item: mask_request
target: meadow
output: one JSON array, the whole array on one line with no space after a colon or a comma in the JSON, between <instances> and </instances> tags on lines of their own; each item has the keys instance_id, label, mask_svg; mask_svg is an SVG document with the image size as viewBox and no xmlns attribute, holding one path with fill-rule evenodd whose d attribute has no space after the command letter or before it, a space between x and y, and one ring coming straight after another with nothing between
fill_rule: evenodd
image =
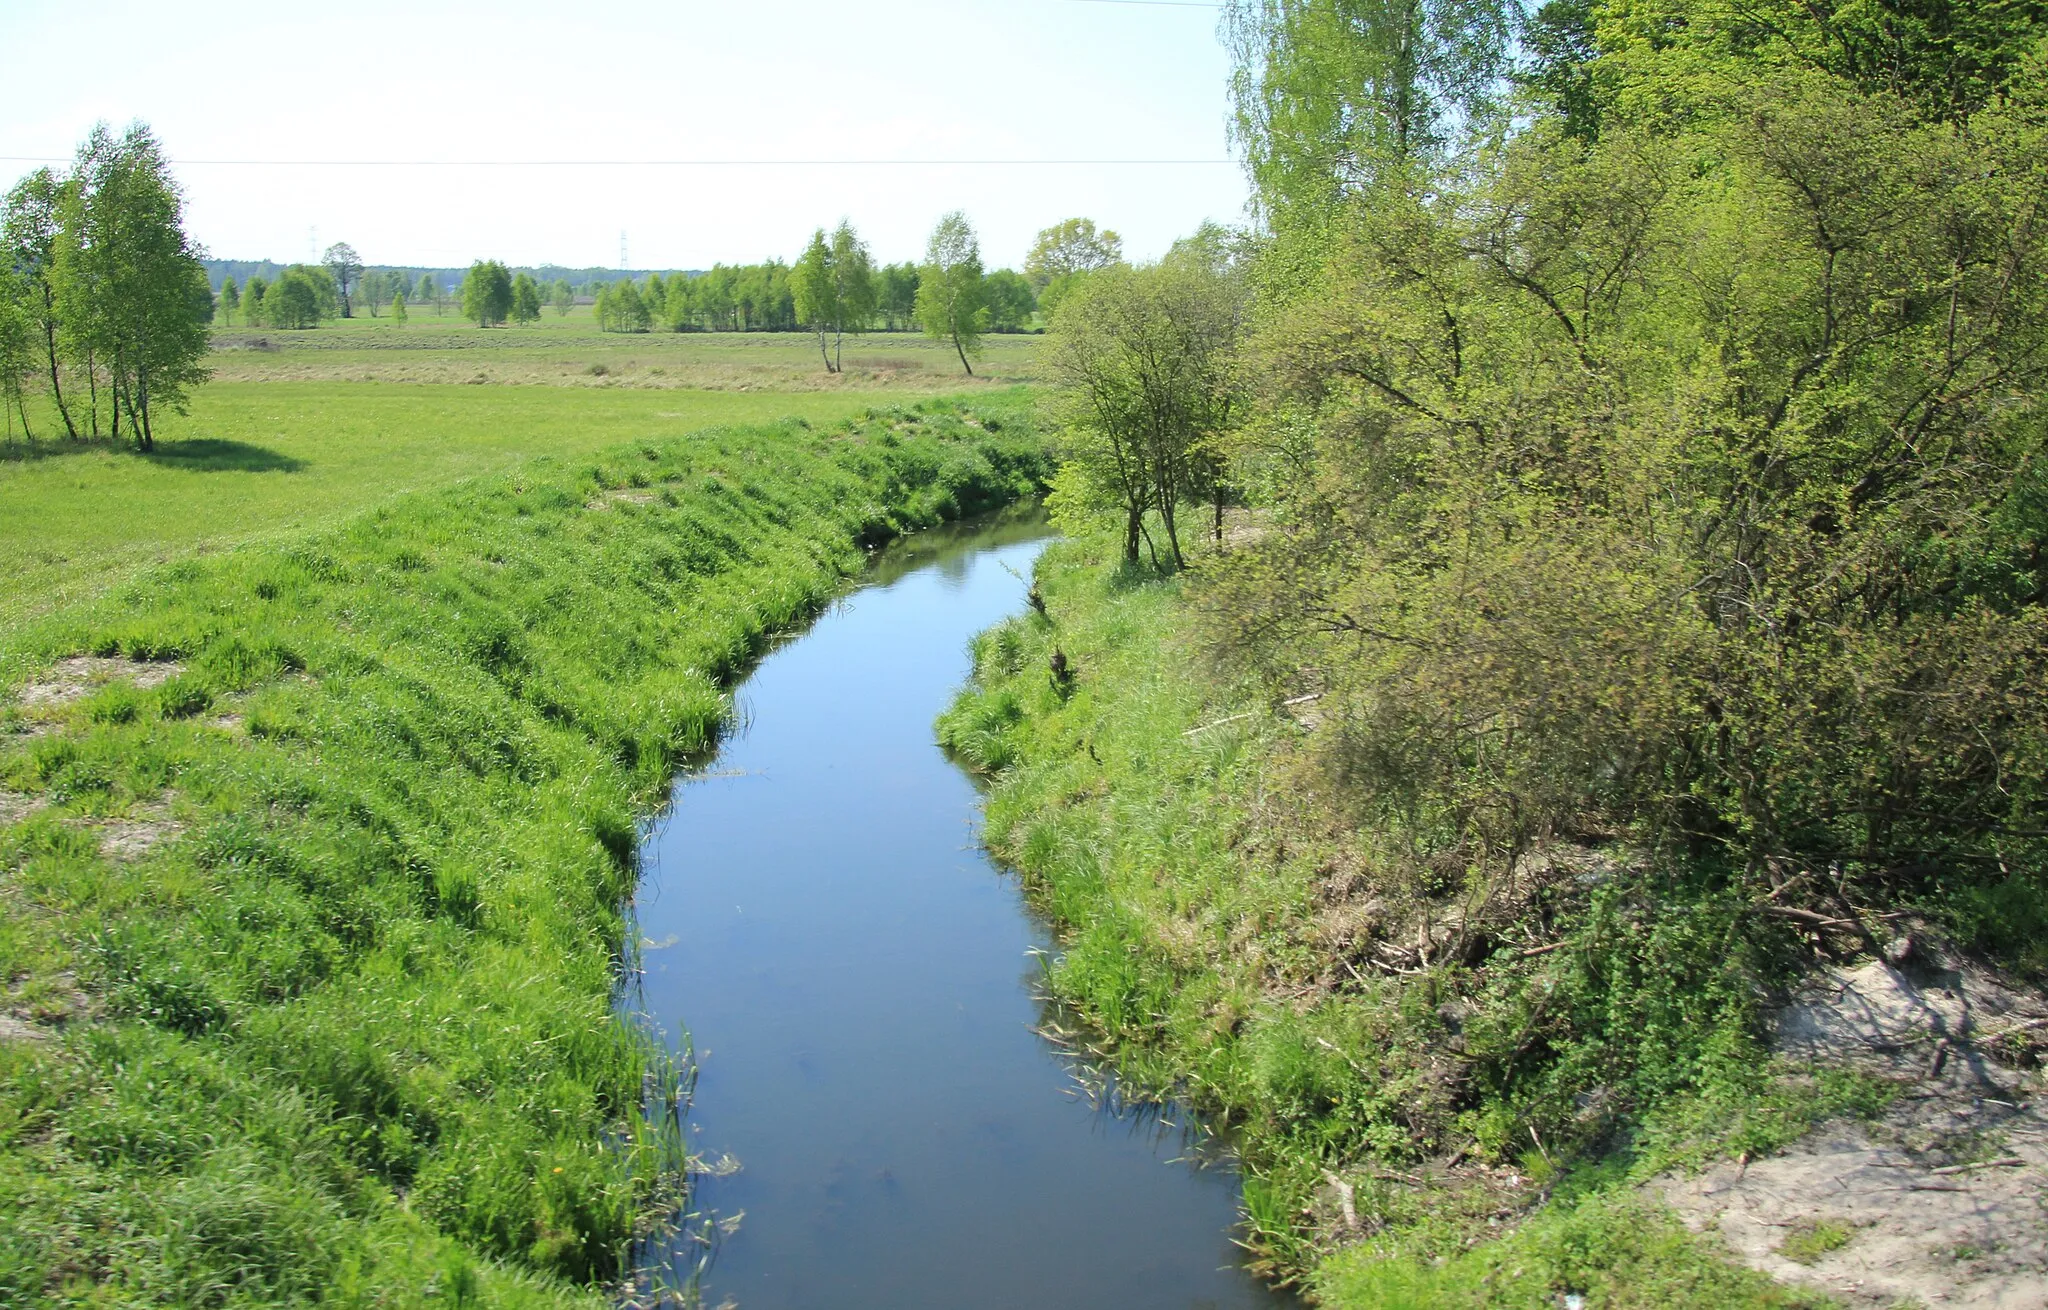
<instances>
[{"instance_id":1,"label":"meadow","mask_svg":"<svg viewBox=\"0 0 2048 1310\"><path fill-rule=\"evenodd\" d=\"M964 380L923 338L868 338L848 359L906 359L916 366L876 371L873 385L829 385L806 338L783 334L601 334L583 311L526 328L479 329L453 318L352 319L301 332L216 330L215 381L198 389L189 415L166 417L158 450L146 455L109 443L57 439L54 412L36 415L37 440L0 443L0 554L13 564L0 579L0 624L16 623L98 594L150 564L335 523L395 494L501 471L541 454L572 459L630 437L664 440L713 426L791 418L832 423L890 398L991 390L1001 382ZM1005 338L990 350L1026 375L1037 338Z\"/></svg>"},{"instance_id":2,"label":"meadow","mask_svg":"<svg viewBox=\"0 0 2048 1310\"><path fill-rule=\"evenodd\" d=\"M562 317L549 310L532 325L480 328L454 314L414 308L403 325L387 317L335 320L305 331L217 326L213 335L215 376L222 381L370 381L792 392L906 390L922 392L1038 380L1042 335L994 334L983 337L984 355L971 378L964 374L951 346L912 332L875 332L847 338L842 374L823 371L815 336L800 332L686 332L609 333L600 331L588 307L578 307Z\"/></svg>"}]
</instances>

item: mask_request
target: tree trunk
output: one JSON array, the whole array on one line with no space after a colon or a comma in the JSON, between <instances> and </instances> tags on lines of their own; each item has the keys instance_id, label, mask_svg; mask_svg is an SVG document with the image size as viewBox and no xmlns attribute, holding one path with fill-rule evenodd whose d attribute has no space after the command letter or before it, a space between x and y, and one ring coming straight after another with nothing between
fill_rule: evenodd
<instances>
[{"instance_id":1,"label":"tree trunk","mask_svg":"<svg viewBox=\"0 0 2048 1310\"><path fill-rule=\"evenodd\" d=\"M45 286L45 313L43 318L50 379L54 398L69 437L77 439L78 433L63 396L61 388L59 364L55 336L54 300L51 291Z\"/></svg>"},{"instance_id":2,"label":"tree trunk","mask_svg":"<svg viewBox=\"0 0 2048 1310\"><path fill-rule=\"evenodd\" d=\"M141 427L139 437L139 448L146 453L152 451L154 446L150 410L147 365L139 366L137 373L138 403L141 420Z\"/></svg>"},{"instance_id":3,"label":"tree trunk","mask_svg":"<svg viewBox=\"0 0 2048 1310\"><path fill-rule=\"evenodd\" d=\"M964 352L964 348L957 332L953 336L954 343L959 357L968 376L974 376L972 368Z\"/></svg>"},{"instance_id":4,"label":"tree trunk","mask_svg":"<svg viewBox=\"0 0 2048 1310\"><path fill-rule=\"evenodd\" d=\"M1131 509L1127 507L1127 517L1123 552L1125 561L1131 565L1139 562L1139 547L1143 513L1142 507Z\"/></svg>"},{"instance_id":5,"label":"tree trunk","mask_svg":"<svg viewBox=\"0 0 2048 1310\"><path fill-rule=\"evenodd\" d=\"M98 376L96 352L88 345L86 353L86 366L89 389L89 414L91 435L95 438L101 436L98 409ZM113 436L118 437L118 404L115 404L115 412L111 420ZM110 388L113 381L110 377Z\"/></svg>"}]
</instances>

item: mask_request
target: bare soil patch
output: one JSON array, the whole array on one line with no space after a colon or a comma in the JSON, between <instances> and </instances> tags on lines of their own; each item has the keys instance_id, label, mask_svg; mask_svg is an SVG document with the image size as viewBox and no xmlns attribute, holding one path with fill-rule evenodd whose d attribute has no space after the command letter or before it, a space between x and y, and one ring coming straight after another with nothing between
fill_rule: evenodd
<instances>
[{"instance_id":1,"label":"bare soil patch","mask_svg":"<svg viewBox=\"0 0 2048 1310\"><path fill-rule=\"evenodd\" d=\"M44 805L41 797L4 790L0 790L0 828L22 821Z\"/></svg>"},{"instance_id":2,"label":"bare soil patch","mask_svg":"<svg viewBox=\"0 0 2048 1310\"><path fill-rule=\"evenodd\" d=\"M144 689L156 686L184 671L184 665L175 661L147 662L116 658L77 656L58 661L44 678L30 682L20 689L17 700L23 707L60 706L81 699L97 688L113 681L124 680Z\"/></svg>"},{"instance_id":3,"label":"bare soil patch","mask_svg":"<svg viewBox=\"0 0 2048 1310\"><path fill-rule=\"evenodd\" d=\"M95 821L89 825L97 835L100 854L109 860L125 862L141 858L158 846L182 833L185 826L171 816L168 807L158 804L138 808L128 816Z\"/></svg>"},{"instance_id":4,"label":"bare soil patch","mask_svg":"<svg viewBox=\"0 0 2048 1310\"><path fill-rule=\"evenodd\" d=\"M1873 1122L1831 1121L1776 1158L1724 1163L1696 1177L1666 1177L1655 1187L1695 1230L1718 1232L1739 1259L1784 1281L1824 1289L1855 1307L2048 1307L2048 1120L2038 1104L2045 1082L2034 1062L2031 1037L2048 1034L2048 999L1971 966L1903 970L1875 962L1826 972L1801 992L1780 1016L1776 1043L1783 1054L1821 1066L1850 1065L1899 1083L1901 1093L1886 1114Z\"/></svg>"}]
</instances>

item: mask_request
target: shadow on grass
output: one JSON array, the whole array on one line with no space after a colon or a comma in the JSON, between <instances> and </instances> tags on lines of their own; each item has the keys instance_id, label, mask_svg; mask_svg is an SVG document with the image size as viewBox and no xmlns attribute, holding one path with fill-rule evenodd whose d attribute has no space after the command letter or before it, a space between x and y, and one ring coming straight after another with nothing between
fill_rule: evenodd
<instances>
[{"instance_id":1,"label":"shadow on grass","mask_svg":"<svg viewBox=\"0 0 2048 1310\"><path fill-rule=\"evenodd\" d=\"M163 443L141 457L156 464L199 472L232 471L264 471L293 472L305 468L305 461L257 445L231 440L200 438ZM54 438L0 440L0 463L19 463L83 455L95 452L122 454L136 453L129 440L100 437L73 439L59 436Z\"/></svg>"},{"instance_id":2,"label":"shadow on grass","mask_svg":"<svg viewBox=\"0 0 2048 1310\"><path fill-rule=\"evenodd\" d=\"M305 468L305 461L257 445L231 440L199 438L161 444L144 457L154 463L201 472L225 471L292 472Z\"/></svg>"}]
</instances>

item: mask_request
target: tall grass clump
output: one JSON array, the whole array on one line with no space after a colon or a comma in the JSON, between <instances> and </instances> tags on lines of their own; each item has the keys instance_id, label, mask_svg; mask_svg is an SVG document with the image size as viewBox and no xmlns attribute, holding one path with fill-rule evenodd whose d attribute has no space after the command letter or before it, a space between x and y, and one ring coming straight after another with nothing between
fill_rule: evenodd
<instances>
[{"instance_id":1,"label":"tall grass clump","mask_svg":"<svg viewBox=\"0 0 2048 1310\"><path fill-rule=\"evenodd\" d=\"M726 688L773 632L803 620L889 535L1016 498L1043 483L1042 448L1022 417L931 403L838 425L730 429L618 448L585 463L534 460L507 474L393 501L329 532L161 566L89 610L58 614L0 648L0 978L11 1019L0 1046L0 1303L589 1304L624 1275L625 1252L673 1204L674 1116L643 1115L644 1088L662 1085L665 1054L615 1007L640 818L663 794L677 765L712 742L727 710ZM82 694L56 697L71 667Z\"/></svg>"}]
</instances>

